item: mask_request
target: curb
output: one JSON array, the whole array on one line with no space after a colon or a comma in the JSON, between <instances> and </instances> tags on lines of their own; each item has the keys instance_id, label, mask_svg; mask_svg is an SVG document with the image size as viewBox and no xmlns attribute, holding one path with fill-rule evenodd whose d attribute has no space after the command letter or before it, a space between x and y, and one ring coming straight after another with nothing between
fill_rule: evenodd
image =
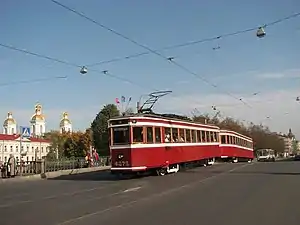
<instances>
[{"instance_id":1,"label":"curb","mask_svg":"<svg viewBox=\"0 0 300 225\"><path fill-rule=\"evenodd\" d=\"M109 170L110 168L110 166L103 166L101 167L94 167L86 168L74 169L57 171L44 173L45 174L38 174L26 176L12 178L0 179L0 184L2 183L17 182L26 181L41 180L45 180L49 179L54 178L65 175L73 175L91 172Z\"/></svg>"}]
</instances>

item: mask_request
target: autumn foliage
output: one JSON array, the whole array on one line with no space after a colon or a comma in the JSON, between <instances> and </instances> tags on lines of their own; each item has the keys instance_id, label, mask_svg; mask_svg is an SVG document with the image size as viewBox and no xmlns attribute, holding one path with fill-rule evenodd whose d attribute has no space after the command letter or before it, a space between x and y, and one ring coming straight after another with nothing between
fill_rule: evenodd
<instances>
[{"instance_id":1,"label":"autumn foliage","mask_svg":"<svg viewBox=\"0 0 300 225\"><path fill-rule=\"evenodd\" d=\"M60 158L58 159L67 158L74 158L85 157L90 148L92 144L91 133L89 129L88 129L84 132L80 132L64 133L60 133L57 131L52 131L46 134L45 133L45 138L51 141L50 151L48 155L48 159L53 159Z\"/></svg>"}]
</instances>

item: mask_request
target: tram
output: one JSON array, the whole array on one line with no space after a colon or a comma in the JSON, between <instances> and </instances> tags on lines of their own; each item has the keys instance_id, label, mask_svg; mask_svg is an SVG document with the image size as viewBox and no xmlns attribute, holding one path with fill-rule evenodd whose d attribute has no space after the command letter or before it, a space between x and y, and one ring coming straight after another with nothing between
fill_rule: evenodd
<instances>
[{"instance_id":1,"label":"tram","mask_svg":"<svg viewBox=\"0 0 300 225\"><path fill-rule=\"evenodd\" d=\"M250 162L253 158L253 142L250 138L235 132L222 130L218 127L213 125L201 124L164 118L152 115L137 114L132 116L125 116L114 118L109 120L110 137L110 147L112 163L111 172L116 173L140 172L148 170L156 171L157 174L162 176L168 173L178 172L181 164L195 162L201 162L205 165L209 165L213 163L216 158L224 158L231 159L235 162L248 160Z\"/></svg>"},{"instance_id":2,"label":"tram","mask_svg":"<svg viewBox=\"0 0 300 225\"><path fill-rule=\"evenodd\" d=\"M223 159L228 159L228 158L233 161L231 162L246 161L250 162L252 161L254 157L253 148L253 142L251 138L240 134L239 133L227 130L220 130L220 146L219 144L220 152L220 157Z\"/></svg>"},{"instance_id":3,"label":"tram","mask_svg":"<svg viewBox=\"0 0 300 225\"><path fill-rule=\"evenodd\" d=\"M195 163L205 165L212 165L217 158L227 158L234 162L246 160L250 162L253 158L253 144L251 138L242 135L235 132L222 130L218 126L193 122L159 115L152 113L151 109L159 97L164 96L167 92L156 92L149 95L150 97L143 105L140 109L147 104L151 105L147 109L139 110L137 114L120 116L115 118L111 118L108 122L111 159L111 173L115 174L140 173L148 171L153 172L160 176L178 172L181 166L191 163Z\"/></svg>"}]
</instances>

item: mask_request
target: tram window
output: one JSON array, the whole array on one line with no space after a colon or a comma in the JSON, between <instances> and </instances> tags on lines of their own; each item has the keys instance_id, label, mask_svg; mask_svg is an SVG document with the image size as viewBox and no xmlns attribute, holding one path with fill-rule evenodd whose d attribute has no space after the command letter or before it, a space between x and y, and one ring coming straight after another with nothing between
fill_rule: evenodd
<instances>
[{"instance_id":1,"label":"tram window","mask_svg":"<svg viewBox=\"0 0 300 225\"><path fill-rule=\"evenodd\" d=\"M171 142L171 129L169 128L164 128L164 132L165 136L164 135L165 141L166 142Z\"/></svg>"},{"instance_id":2,"label":"tram window","mask_svg":"<svg viewBox=\"0 0 300 225\"><path fill-rule=\"evenodd\" d=\"M226 142L226 140L225 135L221 135L221 144L225 144Z\"/></svg>"},{"instance_id":3,"label":"tram window","mask_svg":"<svg viewBox=\"0 0 300 225\"><path fill-rule=\"evenodd\" d=\"M191 132L190 131L192 130L187 129L185 130L186 134L186 141L187 143L191 142Z\"/></svg>"},{"instance_id":4,"label":"tram window","mask_svg":"<svg viewBox=\"0 0 300 225\"><path fill-rule=\"evenodd\" d=\"M231 136L227 135L227 144L231 144Z\"/></svg>"},{"instance_id":5,"label":"tram window","mask_svg":"<svg viewBox=\"0 0 300 225\"><path fill-rule=\"evenodd\" d=\"M178 128L172 128L172 142L179 142Z\"/></svg>"},{"instance_id":6,"label":"tram window","mask_svg":"<svg viewBox=\"0 0 300 225\"><path fill-rule=\"evenodd\" d=\"M192 141L193 143L197 142L196 136L197 138L196 134L196 130L191 130L192 136Z\"/></svg>"},{"instance_id":7,"label":"tram window","mask_svg":"<svg viewBox=\"0 0 300 225\"><path fill-rule=\"evenodd\" d=\"M210 133L209 131L206 131L206 140L207 142L211 142L211 138Z\"/></svg>"},{"instance_id":8,"label":"tram window","mask_svg":"<svg viewBox=\"0 0 300 225\"><path fill-rule=\"evenodd\" d=\"M153 143L153 127L147 127L146 131L147 129L147 143Z\"/></svg>"},{"instance_id":9,"label":"tram window","mask_svg":"<svg viewBox=\"0 0 300 225\"><path fill-rule=\"evenodd\" d=\"M202 142L206 142L206 135L205 131L201 131L201 136Z\"/></svg>"},{"instance_id":10,"label":"tram window","mask_svg":"<svg viewBox=\"0 0 300 225\"><path fill-rule=\"evenodd\" d=\"M156 127L155 130L155 142L157 143L161 143L161 131L160 127Z\"/></svg>"},{"instance_id":11,"label":"tram window","mask_svg":"<svg viewBox=\"0 0 300 225\"><path fill-rule=\"evenodd\" d=\"M183 129L179 129L179 142L185 142L185 130Z\"/></svg>"},{"instance_id":12,"label":"tram window","mask_svg":"<svg viewBox=\"0 0 300 225\"><path fill-rule=\"evenodd\" d=\"M210 134L211 138L211 142L216 142L215 133L216 132L210 132L211 136Z\"/></svg>"},{"instance_id":13,"label":"tram window","mask_svg":"<svg viewBox=\"0 0 300 225\"><path fill-rule=\"evenodd\" d=\"M133 141L134 143L138 143L143 142L143 135L144 137L143 132L143 127L133 127Z\"/></svg>"},{"instance_id":14,"label":"tram window","mask_svg":"<svg viewBox=\"0 0 300 225\"><path fill-rule=\"evenodd\" d=\"M197 142L200 143L201 143L201 131L199 130L197 130Z\"/></svg>"},{"instance_id":15,"label":"tram window","mask_svg":"<svg viewBox=\"0 0 300 225\"><path fill-rule=\"evenodd\" d=\"M128 144L129 142L129 127L127 126L125 127L117 127L113 128L113 144Z\"/></svg>"}]
</instances>

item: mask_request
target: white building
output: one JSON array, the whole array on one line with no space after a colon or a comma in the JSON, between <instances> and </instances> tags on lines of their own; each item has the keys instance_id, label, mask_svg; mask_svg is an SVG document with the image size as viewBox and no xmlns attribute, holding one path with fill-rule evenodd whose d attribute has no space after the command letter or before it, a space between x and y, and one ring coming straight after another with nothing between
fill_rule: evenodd
<instances>
[{"instance_id":1,"label":"white building","mask_svg":"<svg viewBox=\"0 0 300 225\"><path fill-rule=\"evenodd\" d=\"M30 121L31 125L31 134L34 136L42 136L46 131L46 126L45 117L42 113L42 105L38 103L38 104L35 105L35 112L33 116L32 116Z\"/></svg>"},{"instance_id":2,"label":"white building","mask_svg":"<svg viewBox=\"0 0 300 225\"><path fill-rule=\"evenodd\" d=\"M16 134L17 132L17 124L14 118L13 117L11 112L8 112L8 116L7 117L4 121L3 126L3 134Z\"/></svg>"},{"instance_id":3,"label":"white building","mask_svg":"<svg viewBox=\"0 0 300 225\"><path fill-rule=\"evenodd\" d=\"M69 118L68 117L68 113L66 112L64 112L61 120L60 123L59 128L60 126L60 133L68 132L72 132L72 124Z\"/></svg>"},{"instance_id":4,"label":"white building","mask_svg":"<svg viewBox=\"0 0 300 225\"><path fill-rule=\"evenodd\" d=\"M36 159L40 159L48 154L49 150L50 142L44 139L34 138L33 137L29 138L22 138L22 141L20 141L20 135L2 134L0 134L0 161L5 162L7 162L8 159L10 154L13 154L17 161L21 158L25 161L35 161Z\"/></svg>"}]
</instances>

